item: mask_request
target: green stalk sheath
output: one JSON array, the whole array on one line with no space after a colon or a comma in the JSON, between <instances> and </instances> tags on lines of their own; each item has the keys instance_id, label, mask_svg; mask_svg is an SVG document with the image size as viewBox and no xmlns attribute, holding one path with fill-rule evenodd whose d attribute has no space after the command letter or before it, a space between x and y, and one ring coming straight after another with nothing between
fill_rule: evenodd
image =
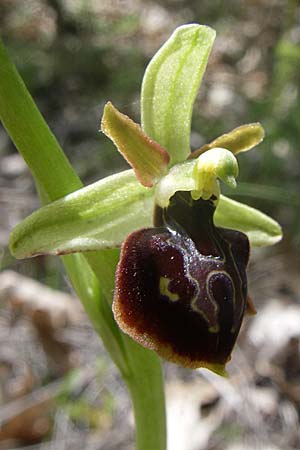
<instances>
[{"instance_id":1,"label":"green stalk sheath","mask_svg":"<svg viewBox=\"0 0 300 450\"><path fill-rule=\"evenodd\" d=\"M166 444L164 394L160 360L155 354L137 345L121 332L114 321L110 305L115 267L111 266L111 272L106 279L102 272L102 268L116 260L115 249L107 252L98 252L70 255L62 258L72 282L94 326L103 339L104 343L112 358L122 373L132 397L136 422L137 450L165 450ZM0 40L0 118L8 133L29 167L35 179L39 193L44 203L58 199L69 193L81 188L82 184L36 106Z\"/></svg>"},{"instance_id":2,"label":"green stalk sheath","mask_svg":"<svg viewBox=\"0 0 300 450\"><path fill-rule=\"evenodd\" d=\"M155 363L157 356L152 351L144 349L130 338L126 337L129 350L130 363L134 368L134 374L132 379L126 380L127 386L132 398L136 425L136 442L138 450L158 450L166 449L166 421L162 371L160 366Z\"/></svg>"},{"instance_id":3,"label":"green stalk sheath","mask_svg":"<svg viewBox=\"0 0 300 450\"><path fill-rule=\"evenodd\" d=\"M130 393L133 404L136 428L136 450L166 450L166 417L165 406L164 383L161 365L157 356L154 352L142 347L134 341L128 336L122 333L123 342L127 350L128 366L130 372L127 374L123 373L123 377ZM115 269L118 259L116 254L117 250L110 251L109 259L110 263L104 276L107 280L104 287L106 293L112 292L113 287L113 277L109 276L109 271ZM98 257L99 252L88 252L87 259L96 275L103 271L104 260L99 266ZM111 252L115 252L114 256Z\"/></svg>"}]
</instances>

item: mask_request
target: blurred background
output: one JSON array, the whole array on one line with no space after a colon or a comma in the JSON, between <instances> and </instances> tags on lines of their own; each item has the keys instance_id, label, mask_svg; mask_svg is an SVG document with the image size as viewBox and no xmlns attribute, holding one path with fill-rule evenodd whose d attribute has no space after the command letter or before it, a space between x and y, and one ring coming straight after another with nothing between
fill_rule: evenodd
<instances>
[{"instance_id":1,"label":"blurred background","mask_svg":"<svg viewBox=\"0 0 300 450\"><path fill-rule=\"evenodd\" d=\"M240 172L238 188L226 194L267 212L280 222L284 231L284 240L271 249L253 249L249 270L249 292L260 314L245 321L237 349L229 366L230 380L222 379L206 371L189 371L165 363L169 424L169 450L279 450L300 449L300 280L299 276L300 138L300 8L298 0L230 0L226 2L206 0L152 0L0 0L0 29L2 37L27 86L79 175L87 184L127 167L125 162L108 139L98 132L104 103L110 100L123 112L139 122L140 88L144 70L150 58L178 25L195 22L212 26L217 32L217 37L194 109L191 144L194 149L241 124L260 121L266 130L266 138L258 148L239 156ZM40 205L30 174L4 130L0 128L0 396L0 449L61 450L133 450L133 420L130 413L130 402L118 372L110 361L72 292L58 258L42 257L27 261L14 261L7 249L9 230Z\"/></svg>"}]
</instances>

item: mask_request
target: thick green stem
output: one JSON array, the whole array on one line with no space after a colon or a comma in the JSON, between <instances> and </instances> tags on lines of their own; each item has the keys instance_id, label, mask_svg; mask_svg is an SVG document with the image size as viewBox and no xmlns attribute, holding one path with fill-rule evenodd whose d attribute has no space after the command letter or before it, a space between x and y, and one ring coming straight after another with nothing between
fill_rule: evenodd
<instances>
[{"instance_id":1,"label":"thick green stem","mask_svg":"<svg viewBox=\"0 0 300 450\"><path fill-rule=\"evenodd\" d=\"M114 271L112 266L109 275L103 275L103 268L115 261L115 254L98 252L93 254L71 255L63 258L66 268L74 286L91 320L103 341L112 358L122 373L132 397L136 419L137 437L137 450L165 450L165 417L163 384L160 361L155 354L138 346L120 331L113 319L112 312L109 306L111 299ZM80 188L82 184L63 152L60 146L36 106L0 40L0 118L12 140L28 165L35 179L40 196L43 202L52 201Z\"/></svg>"}]
</instances>

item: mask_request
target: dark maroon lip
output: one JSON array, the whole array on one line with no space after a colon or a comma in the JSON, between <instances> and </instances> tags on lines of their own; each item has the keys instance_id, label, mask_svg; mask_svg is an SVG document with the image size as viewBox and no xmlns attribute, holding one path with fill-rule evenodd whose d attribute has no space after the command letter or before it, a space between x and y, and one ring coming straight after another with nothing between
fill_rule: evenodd
<instances>
[{"instance_id":1,"label":"dark maroon lip","mask_svg":"<svg viewBox=\"0 0 300 450\"><path fill-rule=\"evenodd\" d=\"M122 330L146 347L154 349L163 357L189 367L195 367L211 364L224 365L229 359L239 331L245 311L247 292L246 268L249 255L249 242L245 235L237 231L218 228L212 223L215 206L212 200L193 200L188 192L177 192L172 199L167 209L155 208L155 228L144 229L133 232L128 236L123 245L117 272L113 309L117 321Z\"/></svg>"}]
</instances>

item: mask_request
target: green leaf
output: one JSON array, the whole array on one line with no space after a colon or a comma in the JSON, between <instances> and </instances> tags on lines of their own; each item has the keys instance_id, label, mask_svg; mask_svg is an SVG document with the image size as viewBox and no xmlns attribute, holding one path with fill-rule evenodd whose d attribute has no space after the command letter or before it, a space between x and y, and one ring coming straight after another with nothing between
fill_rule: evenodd
<instances>
[{"instance_id":1,"label":"green leaf","mask_svg":"<svg viewBox=\"0 0 300 450\"><path fill-rule=\"evenodd\" d=\"M247 151L251 149L260 143L264 138L265 133L263 128L260 123L252 123L250 124L242 125L223 135L217 138L211 142L203 146L199 149L195 151L190 155L189 159L197 157L202 154L208 150L216 147L220 147L225 148L229 150L235 154L242 152Z\"/></svg>"},{"instance_id":2,"label":"green leaf","mask_svg":"<svg viewBox=\"0 0 300 450\"><path fill-rule=\"evenodd\" d=\"M121 113L109 102L105 106L103 116L101 123L101 131L113 141L120 152L131 166L140 182L147 187L153 186L166 171L170 158L166 150L147 136L142 130L140 126L134 122L127 116Z\"/></svg>"},{"instance_id":3,"label":"green leaf","mask_svg":"<svg viewBox=\"0 0 300 450\"><path fill-rule=\"evenodd\" d=\"M65 254L77 251L97 250L105 248L110 248L119 246L127 234L132 231L144 227L151 226L152 222L153 200L153 190L140 185L136 179L132 170L128 170L101 180L87 187L83 188L36 211L15 228L11 234L10 244L11 252L15 257L20 258L42 254Z\"/></svg>"},{"instance_id":4,"label":"green leaf","mask_svg":"<svg viewBox=\"0 0 300 450\"><path fill-rule=\"evenodd\" d=\"M252 246L265 246L272 245L280 241L282 237L282 231L280 225L274 220L260 211L247 205L238 202L221 195L214 217L214 221L217 226L239 230L247 235Z\"/></svg>"},{"instance_id":5,"label":"green leaf","mask_svg":"<svg viewBox=\"0 0 300 450\"><path fill-rule=\"evenodd\" d=\"M62 150L58 142L46 123L28 91L10 58L0 38L0 119L18 150L20 152L32 173L36 182L43 187L43 190L51 200L55 200L83 186L80 179L72 169L68 160Z\"/></svg>"},{"instance_id":6,"label":"green leaf","mask_svg":"<svg viewBox=\"0 0 300 450\"><path fill-rule=\"evenodd\" d=\"M190 134L192 110L195 98L201 82L215 37L215 31L208 27L195 24L178 27L168 40L152 59L145 73L142 86L142 126L146 134L168 150L171 157L171 165L184 161L190 153Z\"/></svg>"}]
</instances>

